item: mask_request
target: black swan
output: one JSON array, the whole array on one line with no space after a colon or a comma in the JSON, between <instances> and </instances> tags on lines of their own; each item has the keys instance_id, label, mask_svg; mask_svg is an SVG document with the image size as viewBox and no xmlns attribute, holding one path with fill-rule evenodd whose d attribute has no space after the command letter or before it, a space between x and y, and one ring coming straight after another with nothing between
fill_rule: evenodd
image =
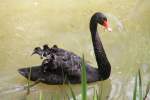
<instances>
[{"instance_id":1,"label":"black swan","mask_svg":"<svg viewBox=\"0 0 150 100\"><path fill-rule=\"evenodd\" d=\"M54 45L52 48L48 47L48 45L44 45L42 50L40 47L36 47L34 50L33 54L37 54L41 56L41 58L45 58L44 59L41 65L37 66L34 66L26 68L22 68L18 70L20 74L27 78L28 78L29 74L29 72L31 75L30 76L30 80L34 81L38 81L37 80L43 83L50 84L55 84L72 83L72 84L81 83L81 58L75 54L73 53L57 47L57 45ZM109 62L105 53L104 49L97 31L97 25L99 24L103 26L108 30L111 31L111 27L110 29L108 23L106 16L103 14L99 12L97 12L91 17L90 24L90 28L92 39L95 55L98 67L99 68L95 68L88 64L86 64L87 80L88 83L104 80L108 78L109 78L111 71L111 66ZM31 67L31 74L30 72L30 69Z\"/></svg>"}]
</instances>

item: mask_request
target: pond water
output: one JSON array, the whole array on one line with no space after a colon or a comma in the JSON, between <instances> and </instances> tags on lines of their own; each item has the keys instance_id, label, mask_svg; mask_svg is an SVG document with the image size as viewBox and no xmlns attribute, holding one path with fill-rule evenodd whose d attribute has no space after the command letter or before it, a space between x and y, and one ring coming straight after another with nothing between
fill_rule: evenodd
<instances>
[{"instance_id":1,"label":"pond water","mask_svg":"<svg viewBox=\"0 0 150 100\"><path fill-rule=\"evenodd\" d=\"M1 0L0 5L0 73L0 97L4 100L25 100L23 99L35 100L39 98L39 94L41 93L45 95L54 94L64 95L67 88L67 86L63 86L39 84L32 88L30 96L25 96L26 92L23 88L27 83L27 80L18 73L17 69L28 66L41 64L41 59L37 56L30 56L32 52L34 47L38 46L42 46L44 44L49 44L49 46L53 46L55 44L62 48L72 51L79 55L85 54L85 58L91 65L96 66L96 62L94 56L91 40L89 28L89 21L92 14L99 11L105 13L113 30L112 32L105 31L99 27L99 31L101 31L101 38L106 52L109 60L112 66L112 71L111 75L109 79L103 82L97 82L89 84L89 88L88 95L90 96L93 90L92 87L100 88L103 92L102 96L103 100L107 99L112 100L131 100L132 98L134 83L134 79L137 72L140 67L141 70L144 89L150 78L150 10L150 0L85 0L87 1L80 0ZM79 98L81 97L79 85L72 85L73 88ZM48 100L48 96L44 98ZM150 99L150 94L147 98Z\"/></svg>"}]
</instances>

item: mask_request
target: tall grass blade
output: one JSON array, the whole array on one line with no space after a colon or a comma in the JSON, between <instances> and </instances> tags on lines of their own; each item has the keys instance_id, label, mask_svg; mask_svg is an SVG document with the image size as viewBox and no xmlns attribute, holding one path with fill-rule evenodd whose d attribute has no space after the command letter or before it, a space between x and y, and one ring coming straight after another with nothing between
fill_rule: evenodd
<instances>
[{"instance_id":1,"label":"tall grass blade","mask_svg":"<svg viewBox=\"0 0 150 100\"><path fill-rule=\"evenodd\" d=\"M63 100L59 98L61 97L57 94L55 94L53 100Z\"/></svg>"},{"instance_id":2,"label":"tall grass blade","mask_svg":"<svg viewBox=\"0 0 150 100\"><path fill-rule=\"evenodd\" d=\"M102 81L101 88L99 86L99 89L98 100L102 100L103 90L103 83Z\"/></svg>"},{"instance_id":3,"label":"tall grass blade","mask_svg":"<svg viewBox=\"0 0 150 100\"><path fill-rule=\"evenodd\" d=\"M96 92L97 100L101 100L101 99L99 95L97 89Z\"/></svg>"},{"instance_id":4,"label":"tall grass blade","mask_svg":"<svg viewBox=\"0 0 150 100\"><path fill-rule=\"evenodd\" d=\"M43 100L42 99L43 96L41 91L40 90L39 100Z\"/></svg>"},{"instance_id":5,"label":"tall grass blade","mask_svg":"<svg viewBox=\"0 0 150 100\"><path fill-rule=\"evenodd\" d=\"M139 83L139 96L140 100L143 100L142 88L142 84L141 75L140 68L138 71Z\"/></svg>"},{"instance_id":6,"label":"tall grass blade","mask_svg":"<svg viewBox=\"0 0 150 100\"><path fill-rule=\"evenodd\" d=\"M82 100L87 100L87 82L86 71L86 67L84 57L83 55L82 62L82 78L81 82L82 90Z\"/></svg>"},{"instance_id":7,"label":"tall grass blade","mask_svg":"<svg viewBox=\"0 0 150 100\"><path fill-rule=\"evenodd\" d=\"M64 98L64 100L71 100L70 99L69 94L68 94L66 89L64 89L64 95L65 93ZM65 84L63 82L63 88ZM69 87L70 91L72 90L70 88L72 87ZM67 98L68 99L66 99L66 98Z\"/></svg>"},{"instance_id":8,"label":"tall grass blade","mask_svg":"<svg viewBox=\"0 0 150 100\"><path fill-rule=\"evenodd\" d=\"M94 90L93 100L94 100L98 99L96 98L95 87Z\"/></svg>"},{"instance_id":9,"label":"tall grass blade","mask_svg":"<svg viewBox=\"0 0 150 100\"><path fill-rule=\"evenodd\" d=\"M54 100L54 95L51 95L50 100Z\"/></svg>"},{"instance_id":10,"label":"tall grass blade","mask_svg":"<svg viewBox=\"0 0 150 100\"><path fill-rule=\"evenodd\" d=\"M94 93L93 100L99 100L98 94L96 89L94 87Z\"/></svg>"},{"instance_id":11,"label":"tall grass blade","mask_svg":"<svg viewBox=\"0 0 150 100\"><path fill-rule=\"evenodd\" d=\"M28 77L27 84L27 95L30 94L30 84L31 72L31 66L30 68Z\"/></svg>"},{"instance_id":12,"label":"tall grass blade","mask_svg":"<svg viewBox=\"0 0 150 100\"><path fill-rule=\"evenodd\" d=\"M143 100L146 100L148 94L150 90L150 81L147 85L146 90L145 96L144 96Z\"/></svg>"},{"instance_id":13,"label":"tall grass blade","mask_svg":"<svg viewBox=\"0 0 150 100\"><path fill-rule=\"evenodd\" d=\"M135 80L134 89L133 96L133 100L136 100L137 88L137 76L136 74Z\"/></svg>"},{"instance_id":14,"label":"tall grass blade","mask_svg":"<svg viewBox=\"0 0 150 100\"><path fill-rule=\"evenodd\" d=\"M69 85L68 85L71 92L71 93L73 100L77 100L74 92L73 91L72 87L71 86L69 82Z\"/></svg>"}]
</instances>

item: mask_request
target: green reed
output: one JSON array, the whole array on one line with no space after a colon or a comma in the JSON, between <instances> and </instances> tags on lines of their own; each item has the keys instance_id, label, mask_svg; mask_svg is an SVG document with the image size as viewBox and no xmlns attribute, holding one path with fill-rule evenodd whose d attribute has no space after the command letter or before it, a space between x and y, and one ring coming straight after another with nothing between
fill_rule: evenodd
<instances>
[{"instance_id":1,"label":"green reed","mask_svg":"<svg viewBox=\"0 0 150 100\"><path fill-rule=\"evenodd\" d=\"M134 86L133 96L133 100L146 100L148 94L150 89L150 82L148 83L145 91L146 91L145 95L143 97L144 92L143 91L143 87L142 82L141 73L140 69L139 69L137 74L136 74Z\"/></svg>"},{"instance_id":2,"label":"green reed","mask_svg":"<svg viewBox=\"0 0 150 100\"><path fill-rule=\"evenodd\" d=\"M27 95L30 94L30 84L31 72L31 66L29 72L29 73L27 81Z\"/></svg>"},{"instance_id":3,"label":"green reed","mask_svg":"<svg viewBox=\"0 0 150 100\"><path fill-rule=\"evenodd\" d=\"M139 69L137 74L136 74L134 86L133 95L132 99L135 100L146 100L148 94L150 90L150 82L149 82L145 91L145 96L143 90L141 73L140 69ZM82 71L81 76L82 74L81 81L81 93L82 99L80 100L88 100L87 93L87 84L88 86L87 81L86 68L85 59L84 61L84 57L83 55L82 62L82 68L81 66ZM94 100L101 100L102 92L104 91L100 91L102 89L99 89L99 91L98 92L96 88L94 88L93 99ZM71 99L74 100L78 100L72 87L70 83L68 84L70 91L71 95ZM30 92L30 83L29 83L31 75L31 69L30 67L30 71L28 79L28 83L27 94L31 93ZM50 99L51 100L61 100L60 96L56 95L52 95ZM44 100L43 97L42 91L41 93L40 91L39 100ZM69 100L70 100L70 98L68 94L66 94L66 95L68 99Z\"/></svg>"},{"instance_id":4,"label":"green reed","mask_svg":"<svg viewBox=\"0 0 150 100\"><path fill-rule=\"evenodd\" d=\"M86 70L86 66L84 58L84 57L83 55L82 64L82 78L81 82L82 90L82 100L87 100L87 79Z\"/></svg>"}]
</instances>

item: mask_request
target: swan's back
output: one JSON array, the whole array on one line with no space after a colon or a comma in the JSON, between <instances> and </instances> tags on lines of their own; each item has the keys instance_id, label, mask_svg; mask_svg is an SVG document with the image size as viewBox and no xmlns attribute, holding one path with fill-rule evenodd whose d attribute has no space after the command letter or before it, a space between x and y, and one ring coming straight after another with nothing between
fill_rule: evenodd
<instances>
[{"instance_id":1,"label":"swan's back","mask_svg":"<svg viewBox=\"0 0 150 100\"><path fill-rule=\"evenodd\" d=\"M49 72L57 70L59 74L59 71L64 71L65 74L70 75L80 75L81 69L81 58L75 54L73 53L60 48L56 47L53 46L53 47L49 49L49 54L45 56L47 58L43 61L42 66L45 69L43 70L45 73L49 73Z\"/></svg>"},{"instance_id":2,"label":"swan's back","mask_svg":"<svg viewBox=\"0 0 150 100\"><path fill-rule=\"evenodd\" d=\"M53 46L53 47L48 49L44 51L44 49L43 48L43 53L45 57L45 58L40 66L34 66L32 67L31 78L32 81L40 80L41 82L49 84L61 84L70 82L71 83L81 83L81 66L82 68L81 62L82 58L73 53L69 51L67 51L63 49ZM88 64L86 64L87 77L87 81L89 82L93 82L99 80L98 71L97 69L92 67ZM19 72L24 76L25 76L27 79L30 71L30 69L28 68L22 68L24 69L19 69Z\"/></svg>"}]
</instances>

